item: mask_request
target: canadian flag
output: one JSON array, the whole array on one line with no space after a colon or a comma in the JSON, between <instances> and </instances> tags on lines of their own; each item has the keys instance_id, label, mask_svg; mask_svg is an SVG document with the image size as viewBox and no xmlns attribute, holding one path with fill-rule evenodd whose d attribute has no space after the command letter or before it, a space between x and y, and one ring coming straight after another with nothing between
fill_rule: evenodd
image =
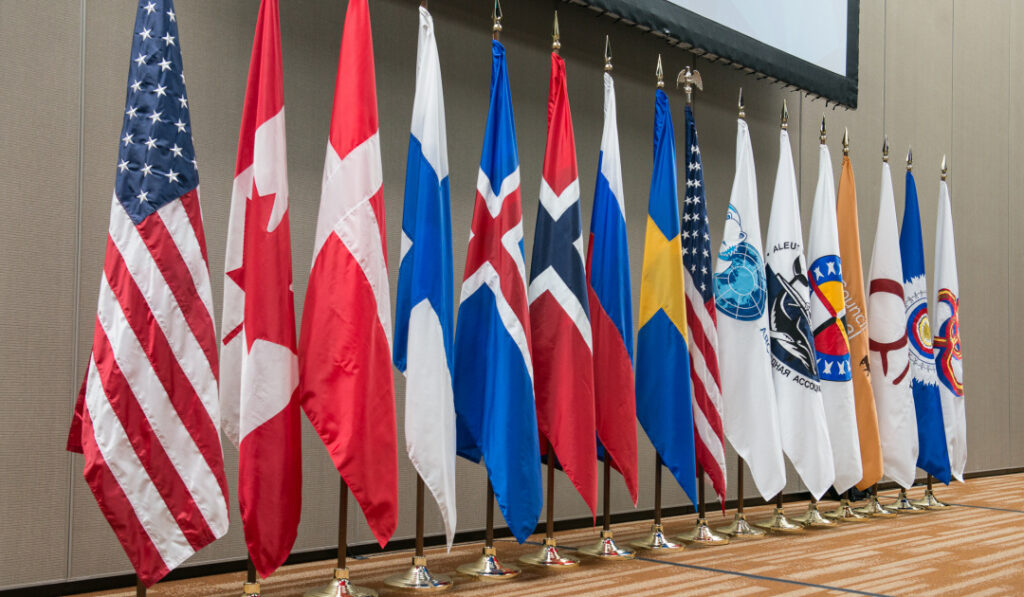
<instances>
[{"instance_id":1,"label":"canadian flag","mask_svg":"<svg viewBox=\"0 0 1024 597\"><path fill-rule=\"evenodd\" d=\"M312 269L306 295L301 327L300 364L302 406L329 452L335 466L360 505L370 527L382 547L388 542L397 525L397 450L395 405L391 358L391 312L384 229L384 204L372 42L367 0L349 0L341 44L332 118L326 155Z\"/></svg>"},{"instance_id":2,"label":"canadian flag","mask_svg":"<svg viewBox=\"0 0 1024 597\"><path fill-rule=\"evenodd\" d=\"M222 427L239 450L238 495L247 547L258 574L266 578L287 558L295 541L301 509L301 453L298 378L288 207L288 189L280 32L277 0L262 0L257 22L242 118L231 207L226 256L220 380Z\"/></svg>"}]
</instances>

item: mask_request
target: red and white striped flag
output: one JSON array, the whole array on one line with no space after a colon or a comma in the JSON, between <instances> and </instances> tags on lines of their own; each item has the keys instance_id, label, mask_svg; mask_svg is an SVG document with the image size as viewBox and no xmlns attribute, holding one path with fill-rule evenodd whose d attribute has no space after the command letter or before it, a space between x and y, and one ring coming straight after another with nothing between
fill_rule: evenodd
<instances>
[{"instance_id":1,"label":"red and white striped flag","mask_svg":"<svg viewBox=\"0 0 1024 597\"><path fill-rule=\"evenodd\" d=\"M217 355L212 296L198 190L198 180L176 19L171 0L154 0L138 6L121 141L91 355L68 441L68 449L85 455L84 478L142 582L149 587L204 546L224 535L228 528L228 490L223 468L217 396Z\"/></svg>"},{"instance_id":2,"label":"red and white striped flag","mask_svg":"<svg viewBox=\"0 0 1024 597\"><path fill-rule=\"evenodd\" d=\"M262 0L257 23L241 125L226 250L224 304L222 328L221 399L224 432L239 449L239 502L247 547L258 574L266 578L287 559L295 540L301 512L301 432L298 399L298 374L291 262L281 51L277 0Z\"/></svg>"},{"instance_id":3,"label":"red and white striped flag","mask_svg":"<svg viewBox=\"0 0 1024 597\"><path fill-rule=\"evenodd\" d=\"M299 353L302 405L332 457L333 462L360 505L378 542L384 547L397 525L397 448L395 406L390 347L392 329L384 227L384 203L372 41L367 0L349 0L340 53L329 141L326 153L313 263L303 312Z\"/></svg>"}]
</instances>

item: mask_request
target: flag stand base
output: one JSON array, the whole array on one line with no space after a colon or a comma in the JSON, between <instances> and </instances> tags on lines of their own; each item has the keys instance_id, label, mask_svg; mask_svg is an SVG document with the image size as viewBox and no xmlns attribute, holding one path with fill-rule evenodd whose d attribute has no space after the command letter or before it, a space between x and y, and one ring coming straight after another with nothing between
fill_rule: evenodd
<instances>
[{"instance_id":1,"label":"flag stand base","mask_svg":"<svg viewBox=\"0 0 1024 597\"><path fill-rule=\"evenodd\" d=\"M261 588L259 583L250 583L248 582L243 584L243 597L261 597Z\"/></svg>"},{"instance_id":2,"label":"flag stand base","mask_svg":"<svg viewBox=\"0 0 1024 597\"><path fill-rule=\"evenodd\" d=\"M702 517L697 519L695 527L691 531L675 536L685 543L696 546L717 546L729 544L729 537L711 530L706 519Z\"/></svg>"},{"instance_id":3,"label":"flag stand base","mask_svg":"<svg viewBox=\"0 0 1024 597\"><path fill-rule=\"evenodd\" d=\"M653 524L649 535L643 539L635 541L630 543L631 546L638 549L662 552L668 552L682 550L685 546L670 541L665 535L661 524Z\"/></svg>"},{"instance_id":4,"label":"flag stand base","mask_svg":"<svg viewBox=\"0 0 1024 597\"><path fill-rule=\"evenodd\" d=\"M911 502L914 506L931 510L934 509L941 509L949 507L949 505L937 499L934 494L931 488L927 488L921 500L915 500Z\"/></svg>"},{"instance_id":5,"label":"flag stand base","mask_svg":"<svg viewBox=\"0 0 1024 597\"><path fill-rule=\"evenodd\" d=\"M525 554L519 558L519 561L524 564L541 567L554 570L563 570L576 567L580 564L579 560L573 557L560 554L557 548L557 540L553 537L546 537L543 545L541 549L532 553Z\"/></svg>"},{"instance_id":6,"label":"flag stand base","mask_svg":"<svg viewBox=\"0 0 1024 597\"><path fill-rule=\"evenodd\" d=\"M344 596L357 597L377 597L378 593L371 589L350 584L348 568L334 568L334 578L326 585L306 592L303 597L340 597Z\"/></svg>"},{"instance_id":7,"label":"flag stand base","mask_svg":"<svg viewBox=\"0 0 1024 597\"><path fill-rule=\"evenodd\" d=\"M440 592L450 589L453 585L451 578L444 575L433 575L426 566L426 558L421 556L413 556L412 565L405 573L389 576L384 582L388 586L400 589L421 592Z\"/></svg>"},{"instance_id":8,"label":"flag stand base","mask_svg":"<svg viewBox=\"0 0 1024 597\"><path fill-rule=\"evenodd\" d=\"M860 515L870 517L894 517L897 515L896 511L890 509L880 503L877 498L877 494L873 493L868 499L865 505L853 511Z\"/></svg>"},{"instance_id":9,"label":"flag stand base","mask_svg":"<svg viewBox=\"0 0 1024 597\"><path fill-rule=\"evenodd\" d=\"M845 497L840 500L840 506L834 510L825 513L824 517L841 522L864 522L868 521L868 517L857 513L851 505L849 499Z\"/></svg>"},{"instance_id":10,"label":"flag stand base","mask_svg":"<svg viewBox=\"0 0 1024 597\"><path fill-rule=\"evenodd\" d=\"M601 531L601 538L596 542L588 546L579 549L578 553L598 558L600 560L618 560L633 559L637 556L635 552L626 548L621 548L614 542L612 530Z\"/></svg>"},{"instance_id":11,"label":"flag stand base","mask_svg":"<svg viewBox=\"0 0 1024 597\"><path fill-rule=\"evenodd\" d=\"M802 515L793 519L793 521L807 528L820 528L835 527L838 523L834 520L824 517L820 512L818 508L818 501L811 501L806 512Z\"/></svg>"},{"instance_id":12,"label":"flag stand base","mask_svg":"<svg viewBox=\"0 0 1024 597\"><path fill-rule=\"evenodd\" d=\"M926 508L921 507L914 504L907 498L906 488L901 488L898 496L895 502L887 505L887 508L895 511L900 514L907 513L917 514L925 512Z\"/></svg>"},{"instance_id":13,"label":"flag stand base","mask_svg":"<svg viewBox=\"0 0 1024 597\"><path fill-rule=\"evenodd\" d=\"M470 576L481 580L498 581L505 581L514 579L521 574L521 570L517 567L509 565L504 565L497 559L495 547L484 547L481 557L476 561L458 566L457 571L461 575Z\"/></svg>"},{"instance_id":14,"label":"flag stand base","mask_svg":"<svg viewBox=\"0 0 1024 597\"><path fill-rule=\"evenodd\" d=\"M762 530L757 528L749 524L744 513L738 511L734 517L733 522L726 526L716 529L717 532L728 536L734 541L740 540L759 539L764 538L767 534Z\"/></svg>"},{"instance_id":15,"label":"flag stand base","mask_svg":"<svg viewBox=\"0 0 1024 597\"><path fill-rule=\"evenodd\" d=\"M776 533L783 533L788 534L802 532L804 531L804 527L791 521L785 515L782 507L776 506L773 511L771 516L763 522L755 523L760 528Z\"/></svg>"}]
</instances>

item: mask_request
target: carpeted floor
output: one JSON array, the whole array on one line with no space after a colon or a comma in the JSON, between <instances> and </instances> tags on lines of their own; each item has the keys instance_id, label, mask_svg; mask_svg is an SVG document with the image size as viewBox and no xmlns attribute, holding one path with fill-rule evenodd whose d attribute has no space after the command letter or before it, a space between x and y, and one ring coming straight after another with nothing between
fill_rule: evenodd
<instances>
[{"instance_id":1,"label":"carpeted floor","mask_svg":"<svg viewBox=\"0 0 1024 597\"><path fill-rule=\"evenodd\" d=\"M979 479L936 489L941 500L957 505L947 509L859 523L709 548L690 548L668 555L648 556L642 553L637 561L597 562L584 556L580 567L559 573L526 569L518 580L506 583L488 583L454 575L455 567L479 556L480 544L456 545L448 555L441 548L426 551L431 571L455 576L455 586L448 594L463 596L523 596L702 595L908 595L970 594L975 596L1024 594L1024 474ZM270 597L296 597L330 578L333 561L287 566L262 583L263 595ZM149 597L240 596L244 572L159 584L149 590ZM352 579L385 595L394 594L382 582L385 577L403 571L410 563L408 551L349 560ZM598 530L588 529L558 533L559 545L567 550L596 541ZM507 540L496 542L500 560L516 564L519 556L538 547ZM651 526L646 522L614 525L615 540L624 544L645 534ZM665 519L665 532L671 535L688 531L694 523L693 515ZM754 522L769 515L768 507L747 508L748 518ZM787 515L795 516L804 512L806 501L786 504ZM724 518L712 512L712 527L731 521L732 511ZM88 594L130 597L135 590ZM896 491L882 492L883 504L893 500ZM917 499L923 490L915 487L910 498ZM835 506L830 502L821 503L822 511Z\"/></svg>"}]
</instances>

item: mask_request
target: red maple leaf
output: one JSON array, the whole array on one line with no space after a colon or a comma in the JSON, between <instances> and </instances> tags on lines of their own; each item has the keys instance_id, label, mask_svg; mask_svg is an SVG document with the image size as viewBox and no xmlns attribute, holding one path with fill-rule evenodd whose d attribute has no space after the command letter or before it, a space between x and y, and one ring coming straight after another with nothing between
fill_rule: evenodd
<instances>
[{"instance_id":1,"label":"red maple leaf","mask_svg":"<svg viewBox=\"0 0 1024 597\"><path fill-rule=\"evenodd\" d=\"M287 210L274 230L267 230L276 200L276 194L259 195L254 179L251 197L247 200L244 225L243 258L241 267L225 273L245 291L243 326L246 334L247 349L251 349L253 342L257 339L263 339L296 350L296 338L291 268L289 220ZM242 330L237 328L226 337L225 341Z\"/></svg>"}]
</instances>

